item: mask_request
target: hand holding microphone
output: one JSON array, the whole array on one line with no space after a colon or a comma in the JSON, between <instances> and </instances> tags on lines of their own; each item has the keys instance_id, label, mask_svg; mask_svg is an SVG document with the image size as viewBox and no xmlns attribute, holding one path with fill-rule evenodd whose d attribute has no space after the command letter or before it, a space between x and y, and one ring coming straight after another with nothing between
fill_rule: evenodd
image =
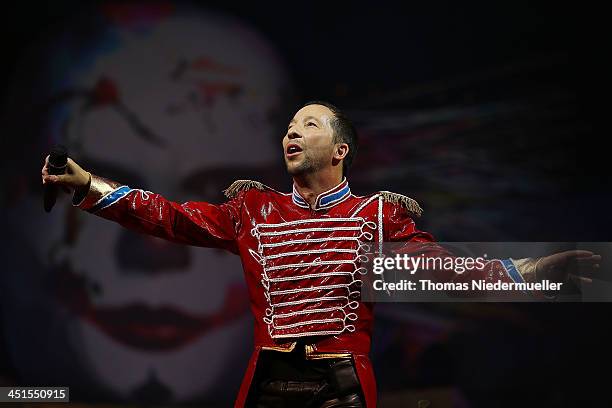
<instances>
[{"instance_id":1,"label":"hand holding microphone","mask_svg":"<svg viewBox=\"0 0 612 408\"><path fill-rule=\"evenodd\" d=\"M44 187L44 207L46 212L50 212L56 200L57 191L57 187L61 187L73 190L83 190L89 183L90 177L90 173L81 168L79 165L67 156L66 149L61 146L56 146L51 151L50 155L46 157L44 165L42 169L42 183Z\"/></svg>"}]
</instances>

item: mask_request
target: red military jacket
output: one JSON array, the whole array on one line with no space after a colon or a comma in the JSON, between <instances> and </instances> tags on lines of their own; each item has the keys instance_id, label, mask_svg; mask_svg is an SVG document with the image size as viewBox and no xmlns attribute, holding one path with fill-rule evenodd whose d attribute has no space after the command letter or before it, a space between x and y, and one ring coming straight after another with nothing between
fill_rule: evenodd
<instances>
[{"instance_id":1,"label":"red military jacket","mask_svg":"<svg viewBox=\"0 0 612 408\"><path fill-rule=\"evenodd\" d=\"M243 407L253 377L259 352L263 350L292 351L300 337L311 342L306 347L307 358L328 358L352 356L368 407L376 406L376 386L369 355L373 320L373 304L360 301L360 278L366 271L361 265L363 251L383 242L405 241L416 242L433 242L431 235L416 228L413 218L420 215L421 209L415 201L399 194L380 192L366 196L353 196L346 179L330 190L319 195L313 209L294 187L293 193L282 193L256 182L244 180L237 181L225 191L228 201L220 205L203 202L176 203L152 192L135 189L92 175L89 193L76 205L82 209L118 223L130 229L185 244L226 249L241 257L249 293L251 310L255 318L254 342L255 347L234 406ZM437 279L463 281L478 279L512 282L523 279L514 268L496 260L483 269L461 274L452 272Z\"/></svg>"}]
</instances>

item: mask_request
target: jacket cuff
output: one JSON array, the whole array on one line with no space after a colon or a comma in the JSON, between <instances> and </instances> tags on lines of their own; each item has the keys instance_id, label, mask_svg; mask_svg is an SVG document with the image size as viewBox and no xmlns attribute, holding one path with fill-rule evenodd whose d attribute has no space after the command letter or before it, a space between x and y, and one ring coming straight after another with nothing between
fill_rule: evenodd
<instances>
[{"instance_id":1,"label":"jacket cuff","mask_svg":"<svg viewBox=\"0 0 612 408\"><path fill-rule=\"evenodd\" d=\"M518 271L525 282L537 282L536 273L535 274L536 268L536 263L537 259L531 258L523 258L521 259L511 259L511 261L514 265Z\"/></svg>"},{"instance_id":2,"label":"jacket cuff","mask_svg":"<svg viewBox=\"0 0 612 408\"><path fill-rule=\"evenodd\" d=\"M523 258L521 259L510 259L510 261L517 271L520 276L524 282L533 283L539 282L536 273L537 263L540 258ZM536 297L543 298L549 300L555 300L558 294L554 292L536 291Z\"/></svg>"},{"instance_id":3,"label":"jacket cuff","mask_svg":"<svg viewBox=\"0 0 612 408\"><path fill-rule=\"evenodd\" d=\"M89 210L104 197L122 185L117 182L103 178L94 174L90 173L90 180L87 186L80 191L75 191L73 198L73 205L83 210Z\"/></svg>"}]
</instances>

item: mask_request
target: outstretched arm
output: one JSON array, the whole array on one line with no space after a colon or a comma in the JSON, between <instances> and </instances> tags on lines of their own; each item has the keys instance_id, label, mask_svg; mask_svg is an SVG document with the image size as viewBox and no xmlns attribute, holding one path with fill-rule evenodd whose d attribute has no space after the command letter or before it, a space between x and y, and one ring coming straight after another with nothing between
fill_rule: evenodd
<instances>
[{"instance_id":1,"label":"outstretched arm","mask_svg":"<svg viewBox=\"0 0 612 408\"><path fill-rule=\"evenodd\" d=\"M422 271L419 275L426 279L441 282L469 282L477 280L482 280L493 283L498 281L507 283L538 282L545 280L558 283L563 283L570 279L588 283L591 279L575 274L579 268L583 274L591 274L597 270L602 257L589 251L581 251L576 250L562 252L539 258L510 259L491 259L477 266L465 268L461 274L449 269L437 269ZM387 222L388 231L384 240L391 242L400 242L405 243L397 252L404 253L415 257L421 255L431 258L450 258L455 257L449 250L434 242L434 238L429 233L418 230L409 212L400 207L396 206L386 213L389 215ZM535 291L531 294L542 297L544 293ZM557 293L548 293L549 296Z\"/></svg>"},{"instance_id":2,"label":"outstretched arm","mask_svg":"<svg viewBox=\"0 0 612 408\"><path fill-rule=\"evenodd\" d=\"M204 202L192 202L178 203L168 200L161 195L139 189L135 189L90 173L83 169L72 159L68 159L66 175L48 175L48 156L42 171L42 184L51 183L74 191L73 204L86 211L118 223L125 227L138 232L163 238L174 242L198 246L223 248L237 254L235 239L240 227L240 210L242 195L238 195L227 203L216 205Z\"/></svg>"}]
</instances>

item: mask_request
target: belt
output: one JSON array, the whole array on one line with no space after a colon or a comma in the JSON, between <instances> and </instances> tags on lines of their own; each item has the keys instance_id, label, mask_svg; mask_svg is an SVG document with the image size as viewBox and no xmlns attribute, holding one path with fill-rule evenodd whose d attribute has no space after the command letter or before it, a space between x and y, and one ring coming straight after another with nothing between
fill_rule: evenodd
<instances>
[{"instance_id":1,"label":"belt","mask_svg":"<svg viewBox=\"0 0 612 408\"><path fill-rule=\"evenodd\" d=\"M261 348L262 350L282 352L293 352L297 350L301 350L303 347L304 353L304 357L309 360L320 359L327 359L350 358L352 355L349 353L340 353L320 352L316 351L314 344L307 344L300 342L295 341L285 346L262 346Z\"/></svg>"}]
</instances>

